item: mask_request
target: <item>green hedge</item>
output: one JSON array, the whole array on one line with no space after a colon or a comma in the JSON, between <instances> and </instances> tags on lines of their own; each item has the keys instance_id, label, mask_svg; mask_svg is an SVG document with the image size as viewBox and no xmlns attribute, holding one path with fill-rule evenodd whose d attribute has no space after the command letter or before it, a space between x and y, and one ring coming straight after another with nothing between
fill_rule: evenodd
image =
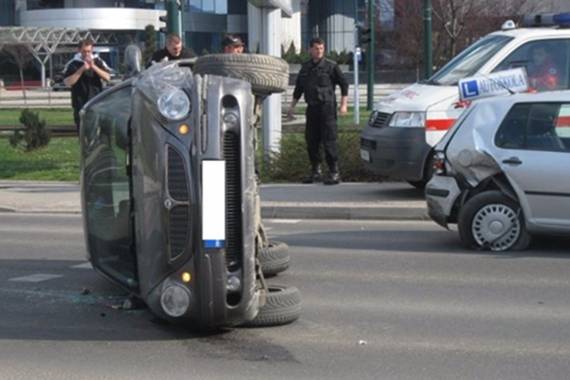
<instances>
[{"instance_id":1,"label":"green hedge","mask_svg":"<svg viewBox=\"0 0 570 380\"><path fill-rule=\"evenodd\" d=\"M309 173L310 168L304 135L300 133L288 133L283 135L281 146L281 152L272 156L268 161L264 162L261 166L261 176L263 182L300 182L302 178ZM380 181L382 178L373 174L364 168L360 155L360 135L359 131L339 131L338 137L339 151L339 166L341 177L343 182L369 182ZM326 165L324 159L324 152L320 149L323 156L323 169L326 173Z\"/></svg>"}]
</instances>

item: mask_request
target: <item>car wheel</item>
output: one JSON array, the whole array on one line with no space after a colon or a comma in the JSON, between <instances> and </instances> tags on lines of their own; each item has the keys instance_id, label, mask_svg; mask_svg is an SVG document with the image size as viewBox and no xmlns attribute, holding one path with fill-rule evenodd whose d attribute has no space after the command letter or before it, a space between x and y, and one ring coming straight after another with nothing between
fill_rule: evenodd
<instances>
[{"instance_id":1,"label":"car wheel","mask_svg":"<svg viewBox=\"0 0 570 380\"><path fill-rule=\"evenodd\" d=\"M290 257L287 244L283 242L269 240L267 247L266 245L260 249L259 258L263 275L266 277L274 276L288 269L290 261Z\"/></svg>"},{"instance_id":2,"label":"car wheel","mask_svg":"<svg viewBox=\"0 0 570 380\"><path fill-rule=\"evenodd\" d=\"M244 326L253 327L265 327L282 325L292 323L300 317L301 311L301 298L299 290L296 287L280 285L268 285L268 291L266 295L266 303L260 309L256 317L252 320L244 324Z\"/></svg>"},{"instance_id":3,"label":"car wheel","mask_svg":"<svg viewBox=\"0 0 570 380\"><path fill-rule=\"evenodd\" d=\"M530 237L526 229L523 215L519 204L499 191L488 191L479 194L470 199L459 211L458 228L461 240L468 248L487 249L494 251L523 250L530 244Z\"/></svg>"},{"instance_id":4,"label":"car wheel","mask_svg":"<svg viewBox=\"0 0 570 380\"><path fill-rule=\"evenodd\" d=\"M287 63L283 60L273 56L254 54L212 54L199 57L196 62L193 69L196 74L206 75L205 74L224 76L244 80L250 83L252 87L252 92L256 95L265 96L275 93L279 93L283 92L287 89L289 80L289 68Z\"/></svg>"}]
</instances>

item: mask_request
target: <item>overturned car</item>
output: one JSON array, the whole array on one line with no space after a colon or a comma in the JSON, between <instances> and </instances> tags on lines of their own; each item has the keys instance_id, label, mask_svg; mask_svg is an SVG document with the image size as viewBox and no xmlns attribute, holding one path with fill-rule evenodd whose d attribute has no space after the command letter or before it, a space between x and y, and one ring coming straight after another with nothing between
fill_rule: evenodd
<instances>
[{"instance_id":1,"label":"overturned car","mask_svg":"<svg viewBox=\"0 0 570 380\"><path fill-rule=\"evenodd\" d=\"M261 99L270 93L283 91L287 84L288 72L286 64L278 58L246 54L238 56L207 56L197 60L195 73L191 68L195 62L183 60L156 65L92 99L81 112L81 180L84 226L89 258L95 269L146 303L152 312L164 319L203 328L248 324L262 326L288 323L298 319L300 312L300 295L295 287L267 285L262 269L263 254L273 249L262 232L258 186L254 165L256 112ZM281 255L278 263L269 266L273 274L287 268L288 261Z\"/></svg>"}]
</instances>

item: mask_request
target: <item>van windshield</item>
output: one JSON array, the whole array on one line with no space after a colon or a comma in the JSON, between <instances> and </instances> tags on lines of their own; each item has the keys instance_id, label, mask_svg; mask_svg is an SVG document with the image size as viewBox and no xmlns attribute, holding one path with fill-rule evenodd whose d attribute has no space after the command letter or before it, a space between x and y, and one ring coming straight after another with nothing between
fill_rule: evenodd
<instances>
[{"instance_id":1,"label":"van windshield","mask_svg":"<svg viewBox=\"0 0 570 380\"><path fill-rule=\"evenodd\" d=\"M514 38L498 35L490 35L481 39L477 42L467 48L437 72L428 80L428 84L452 86L457 85L458 81L463 78L475 75L480 68L486 63L501 49Z\"/></svg>"}]
</instances>

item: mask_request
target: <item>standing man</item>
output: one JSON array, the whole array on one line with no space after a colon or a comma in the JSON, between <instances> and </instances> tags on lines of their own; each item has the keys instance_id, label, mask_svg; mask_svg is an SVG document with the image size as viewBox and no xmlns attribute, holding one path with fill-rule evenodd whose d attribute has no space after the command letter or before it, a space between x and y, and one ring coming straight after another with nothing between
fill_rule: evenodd
<instances>
[{"instance_id":1,"label":"standing man","mask_svg":"<svg viewBox=\"0 0 570 380\"><path fill-rule=\"evenodd\" d=\"M147 67L154 63L159 63L157 62L176 60L189 58L193 58L195 56L191 50L184 47L183 46L181 38L176 34L169 34L166 38L166 46L162 49L155 52L152 57L150 62L147 65Z\"/></svg>"},{"instance_id":2,"label":"standing man","mask_svg":"<svg viewBox=\"0 0 570 380\"><path fill-rule=\"evenodd\" d=\"M98 56L93 54L93 48L94 42L89 39L84 39L78 45L78 52L66 65L64 69L64 85L71 87L72 106L74 111L74 119L78 133L79 134L80 121L79 112L84 105L92 98L101 92L103 87L103 81L110 81L110 69L104 61Z\"/></svg>"},{"instance_id":3,"label":"standing man","mask_svg":"<svg viewBox=\"0 0 570 380\"><path fill-rule=\"evenodd\" d=\"M287 116L292 117L296 104L303 93L308 106L306 112L306 124L305 137L311 168L311 174L303 180L303 183L313 183L321 180L321 173L320 164L321 160L320 145L324 145L325 157L329 170L329 175L323 183L332 185L340 183L340 176L338 166L337 126L336 100L335 89L337 84L341 89L341 101L339 111L341 115L347 114L348 90L348 84L340 68L334 61L324 58L325 48L324 41L320 38L313 38L310 42L310 50L311 60L303 64L297 79L292 101Z\"/></svg>"},{"instance_id":4,"label":"standing man","mask_svg":"<svg viewBox=\"0 0 570 380\"><path fill-rule=\"evenodd\" d=\"M227 35L223 38L222 43L223 53L228 54L243 54L245 46L243 42L239 36L231 35Z\"/></svg>"}]
</instances>

